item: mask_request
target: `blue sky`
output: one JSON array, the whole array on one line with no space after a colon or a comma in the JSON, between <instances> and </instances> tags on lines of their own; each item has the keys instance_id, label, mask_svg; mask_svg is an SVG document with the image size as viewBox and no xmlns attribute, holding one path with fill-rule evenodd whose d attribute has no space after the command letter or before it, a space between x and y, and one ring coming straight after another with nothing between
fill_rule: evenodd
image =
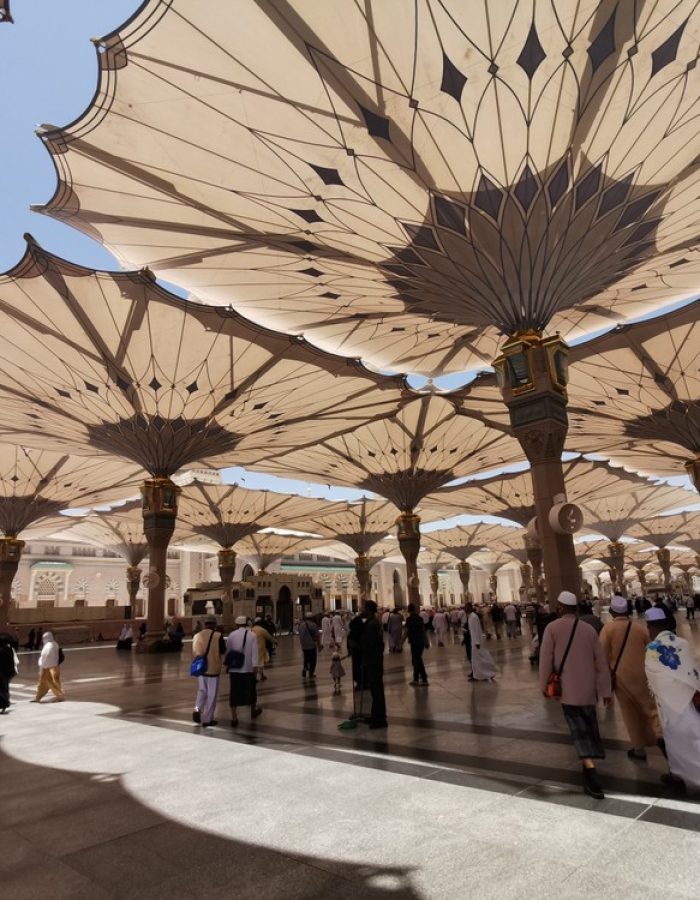
<instances>
[{"instance_id":1,"label":"blue sky","mask_svg":"<svg viewBox=\"0 0 700 900\"><path fill-rule=\"evenodd\" d=\"M3 164L0 169L0 272L15 265L24 252L24 233L29 232L48 250L83 265L105 269L119 268L115 258L101 245L66 225L30 211L30 203L45 203L53 194L56 182L53 163L34 131L39 124L65 125L80 115L90 103L97 83L96 54L90 38L99 37L120 26L140 4L137 0L12 0L12 11L15 23L0 25L0 77L3 89L0 99L0 109L3 132ZM363 492L309 485L231 469L226 472L226 481L236 480L248 487L287 490L335 499L360 497ZM452 388L471 378L457 375L435 380L440 388ZM414 379L417 388L425 383L425 379ZM672 482L687 484L687 479L680 477Z\"/></svg>"}]
</instances>

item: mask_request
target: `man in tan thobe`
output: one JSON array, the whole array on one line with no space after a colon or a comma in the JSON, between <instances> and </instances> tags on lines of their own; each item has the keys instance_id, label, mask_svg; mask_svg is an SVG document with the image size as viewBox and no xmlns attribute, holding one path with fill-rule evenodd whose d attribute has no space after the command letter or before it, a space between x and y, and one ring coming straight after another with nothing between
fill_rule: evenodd
<instances>
[{"instance_id":1,"label":"man in tan thobe","mask_svg":"<svg viewBox=\"0 0 700 900\"><path fill-rule=\"evenodd\" d=\"M611 621L604 626L600 634L600 639L611 670L616 666L614 695L618 702L632 745L627 755L632 759L643 761L647 758L646 747L656 746L661 736L661 728L655 702L650 690L645 672L645 652L649 638L646 626L629 618L627 599L615 594L610 603Z\"/></svg>"}]
</instances>

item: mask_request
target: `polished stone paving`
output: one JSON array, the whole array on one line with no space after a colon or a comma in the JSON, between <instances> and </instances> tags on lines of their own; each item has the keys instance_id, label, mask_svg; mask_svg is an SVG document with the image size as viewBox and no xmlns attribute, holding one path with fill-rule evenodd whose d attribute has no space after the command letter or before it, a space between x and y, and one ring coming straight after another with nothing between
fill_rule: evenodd
<instances>
[{"instance_id":1,"label":"polished stone paving","mask_svg":"<svg viewBox=\"0 0 700 900\"><path fill-rule=\"evenodd\" d=\"M217 728L203 730L190 722L195 682L188 676L189 644L180 657L121 654L107 646L67 649L63 672L67 702L31 704L37 654L22 653L20 676L13 683L13 708L0 721L0 896L11 898L191 897L284 898L453 898L698 897L697 864L700 851L700 804L667 792L659 782L664 760L654 750L646 766L631 762L618 710L600 713L609 758L600 766L608 797L599 803L581 794L579 769L558 707L541 699L524 640L489 643L501 673L494 684L470 684L461 646L433 647L425 655L431 687L411 688L408 653L386 656L386 688L390 727L387 731L337 730L354 708L349 676L340 696L333 696L328 654L321 654L316 682L303 683L297 639L284 636L259 696L265 713L252 724L243 713L237 730L228 728L227 682L222 678ZM698 648L700 624L691 633Z\"/></svg>"}]
</instances>

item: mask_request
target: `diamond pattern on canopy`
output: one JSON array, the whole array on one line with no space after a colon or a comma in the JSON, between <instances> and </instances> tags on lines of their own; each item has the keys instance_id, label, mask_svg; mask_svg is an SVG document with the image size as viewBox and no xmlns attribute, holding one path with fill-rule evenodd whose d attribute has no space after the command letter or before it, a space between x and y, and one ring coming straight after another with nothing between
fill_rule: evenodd
<instances>
[{"instance_id":1,"label":"diamond pattern on canopy","mask_svg":"<svg viewBox=\"0 0 700 900\"><path fill-rule=\"evenodd\" d=\"M581 503L586 528L590 531L602 534L611 541L619 541L622 536L628 533L633 526L665 511L686 507L695 503L696 495L689 491L674 487L649 483L610 497L586 500Z\"/></svg>"},{"instance_id":2,"label":"diamond pattern on canopy","mask_svg":"<svg viewBox=\"0 0 700 900\"><path fill-rule=\"evenodd\" d=\"M507 433L491 428L477 419L460 415L448 395L427 394L410 401L394 415L382 417L340 436L331 436L303 449L260 461L255 468L276 474L307 478L319 478L330 483L364 488L391 500L399 510L414 509L426 495L455 478L509 464L522 459L522 452L517 442Z\"/></svg>"},{"instance_id":3,"label":"diamond pattern on canopy","mask_svg":"<svg viewBox=\"0 0 700 900\"><path fill-rule=\"evenodd\" d=\"M529 469L521 472L500 474L484 479L474 479L464 484L436 491L423 500L422 509L445 516L465 514L492 515L510 519L526 527L535 514L532 482ZM579 504L587 498L595 498L628 492L631 487L645 483L635 476L602 462L578 458L563 463L568 501Z\"/></svg>"},{"instance_id":4,"label":"diamond pattern on canopy","mask_svg":"<svg viewBox=\"0 0 700 900\"><path fill-rule=\"evenodd\" d=\"M660 475L682 475L684 463L700 455L700 300L669 314L618 329L571 349L569 375L569 444L580 450L604 454L635 470Z\"/></svg>"},{"instance_id":5,"label":"diamond pattern on canopy","mask_svg":"<svg viewBox=\"0 0 700 900\"><path fill-rule=\"evenodd\" d=\"M522 0L484 4L389 0L364 4L284 0L237 4L149 0L126 25L97 44L100 84L90 108L67 129L42 129L60 179L55 195L41 211L70 223L105 243L130 266L146 265L210 303L232 305L264 324L301 334L329 349L416 371L463 370L494 358L499 333L547 326L568 338L633 316L694 291L700 274L698 166L700 71L697 66L700 7L692 0L657 5L617 0L581 4Z\"/></svg>"},{"instance_id":6,"label":"diamond pattern on canopy","mask_svg":"<svg viewBox=\"0 0 700 900\"><path fill-rule=\"evenodd\" d=\"M397 407L403 383L371 374L358 363L318 351L296 338L271 333L226 310L184 302L158 287L146 273L103 273L75 266L45 252L30 240L25 258L0 280L0 398L7 413L0 431L7 439L38 446L65 447L82 454L109 453L135 461L154 476L168 476L189 463L248 464L272 451L300 446Z\"/></svg>"},{"instance_id":7,"label":"diamond pattern on canopy","mask_svg":"<svg viewBox=\"0 0 700 900\"><path fill-rule=\"evenodd\" d=\"M476 523L471 525L462 525L451 528L432 531L423 535L422 542L425 548L435 551L443 551L461 561L465 561L475 553L484 550L498 549L515 538L521 546L523 533L521 529L486 523ZM421 553L419 561L423 558Z\"/></svg>"},{"instance_id":8,"label":"diamond pattern on canopy","mask_svg":"<svg viewBox=\"0 0 700 900\"><path fill-rule=\"evenodd\" d=\"M88 459L42 450L31 449L7 444L0 444L0 530L4 535L14 537L24 533L28 528L45 520L56 523L52 530L70 527L76 520L56 515L62 510L120 499L137 490L143 472L138 465L122 460L106 457Z\"/></svg>"},{"instance_id":9,"label":"diamond pattern on canopy","mask_svg":"<svg viewBox=\"0 0 700 900\"><path fill-rule=\"evenodd\" d=\"M312 531L308 524L313 516L326 511L332 505L326 500L314 499L268 491L251 490L235 485L214 485L195 483L184 489L179 506L179 521L193 534L207 538L223 548L231 548L239 541L252 535L264 528L285 528L303 531Z\"/></svg>"},{"instance_id":10,"label":"diamond pattern on canopy","mask_svg":"<svg viewBox=\"0 0 700 900\"><path fill-rule=\"evenodd\" d=\"M349 502L345 504L335 504L333 509L321 516L314 518L310 523L311 530L320 534L331 536L342 542L352 549L356 555L369 554L373 547L385 538L395 525L397 513L395 505L389 501L363 499L357 502Z\"/></svg>"}]
</instances>

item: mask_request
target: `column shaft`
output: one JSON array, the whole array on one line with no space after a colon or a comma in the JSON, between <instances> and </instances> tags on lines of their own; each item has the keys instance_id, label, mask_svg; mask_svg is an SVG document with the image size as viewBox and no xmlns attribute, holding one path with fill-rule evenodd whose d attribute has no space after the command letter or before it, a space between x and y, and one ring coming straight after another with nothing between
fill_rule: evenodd
<instances>
[{"instance_id":1,"label":"column shaft","mask_svg":"<svg viewBox=\"0 0 700 900\"><path fill-rule=\"evenodd\" d=\"M143 650L151 649L163 636L165 619L165 601L167 554L169 543L175 528L177 513L177 498L182 490L168 478L160 477L146 480L142 486L144 532L149 548L148 598L146 639L138 645Z\"/></svg>"},{"instance_id":2,"label":"column shaft","mask_svg":"<svg viewBox=\"0 0 700 900\"><path fill-rule=\"evenodd\" d=\"M19 540L14 537L8 536L0 538L0 631L9 631L9 626L12 596L12 585L16 575L21 557L24 541Z\"/></svg>"},{"instance_id":3,"label":"column shaft","mask_svg":"<svg viewBox=\"0 0 700 900\"><path fill-rule=\"evenodd\" d=\"M415 604L416 609L420 604L419 582L417 568L417 559L420 548L420 518L409 509L403 511L396 521L399 546L406 564L408 602Z\"/></svg>"}]
</instances>

